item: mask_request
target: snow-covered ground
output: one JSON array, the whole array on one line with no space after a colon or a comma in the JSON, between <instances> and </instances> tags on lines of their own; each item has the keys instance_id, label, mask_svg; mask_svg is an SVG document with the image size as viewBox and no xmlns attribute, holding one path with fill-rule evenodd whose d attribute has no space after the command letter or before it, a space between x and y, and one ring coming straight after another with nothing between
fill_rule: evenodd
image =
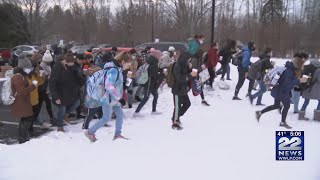
<instances>
[{"instance_id":1,"label":"snow-covered ground","mask_svg":"<svg viewBox=\"0 0 320 180\"><path fill-rule=\"evenodd\" d=\"M152 97L142 111L146 116L140 119L132 119L131 116L134 110L125 110L126 117L123 128L123 134L131 139L112 141L114 129L114 122L110 123L113 127L100 129L97 133L98 142L92 143L85 137L80 124L67 127L68 132L64 134L56 132L52 132L22 145L0 145L0 180L86 180L90 179L101 180L109 179L118 180L169 180L173 179L180 180L212 180L216 179L221 180L320 180L320 147L319 143L320 133L320 124L312 121L298 121L291 106L288 117L288 124L293 126L293 130L305 130L305 160L300 162L280 162L275 160L275 131L284 129L278 126L281 118L277 110L263 115L259 124L255 119L254 112L262 108L251 105L248 100L244 97L247 91L248 81L244 85L239 96L245 100L239 101L231 101L237 78L237 69L232 65L232 73L231 89L224 91L217 88L212 92L205 92L206 99L212 105L206 108L200 104L200 97L190 96L192 106L182 119L184 130L176 131L171 129L171 117L173 109L172 95L169 89L164 90L159 96L158 110L164 113L158 117L150 115ZM268 91L263 98L263 103L269 105L274 102ZM316 102L312 102L309 106L307 116L312 118ZM279 65L284 64L284 60L276 60Z\"/></svg>"}]
</instances>

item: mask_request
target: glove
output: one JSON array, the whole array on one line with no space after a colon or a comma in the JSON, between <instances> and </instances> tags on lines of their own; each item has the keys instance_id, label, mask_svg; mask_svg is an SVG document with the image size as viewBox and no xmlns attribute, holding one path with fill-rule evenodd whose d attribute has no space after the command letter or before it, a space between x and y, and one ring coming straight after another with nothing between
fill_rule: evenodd
<instances>
[{"instance_id":1,"label":"glove","mask_svg":"<svg viewBox=\"0 0 320 180\"><path fill-rule=\"evenodd\" d=\"M126 101L124 99L120 99L119 101L121 105L121 106L125 106L126 105Z\"/></svg>"}]
</instances>

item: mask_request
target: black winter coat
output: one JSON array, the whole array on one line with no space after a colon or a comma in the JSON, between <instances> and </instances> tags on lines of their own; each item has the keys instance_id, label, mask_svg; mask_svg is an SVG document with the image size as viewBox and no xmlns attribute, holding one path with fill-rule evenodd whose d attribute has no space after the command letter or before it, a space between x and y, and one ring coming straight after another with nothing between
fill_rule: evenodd
<instances>
[{"instance_id":1,"label":"black winter coat","mask_svg":"<svg viewBox=\"0 0 320 180\"><path fill-rule=\"evenodd\" d=\"M262 76L260 77L264 77L265 73L266 75L266 70L268 69L272 69L274 67L271 63L270 59L271 57L264 53L259 56L260 60L262 60L261 70L261 74Z\"/></svg>"},{"instance_id":2,"label":"black winter coat","mask_svg":"<svg viewBox=\"0 0 320 180\"><path fill-rule=\"evenodd\" d=\"M50 91L52 94L53 104L56 100L60 99L61 103L66 106L70 105L80 98L80 89L83 84L84 84L85 80L78 67L74 66L70 67L66 66L66 69L62 63L56 63L53 68L52 71L51 76L49 80L49 85Z\"/></svg>"},{"instance_id":3,"label":"black winter coat","mask_svg":"<svg viewBox=\"0 0 320 180\"><path fill-rule=\"evenodd\" d=\"M187 52L183 52L179 57L179 58L174 66L173 70L174 82L172 88L172 92L174 95L183 96L188 94L189 88L188 82L192 78L190 73L191 71L188 64L188 60L191 58L191 54Z\"/></svg>"},{"instance_id":4,"label":"black winter coat","mask_svg":"<svg viewBox=\"0 0 320 180\"><path fill-rule=\"evenodd\" d=\"M149 64L148 71L149 80L148 81L144 86L146 88L148 88L149 85L149 90L157 90L159 88L160 82L159 84L160 78L158 72L159 70L158 65L158 61L155 57L151 56L149 56L146 62L147 63ZM150 86L149 84L150 82Z\"/></svg>"},{"instance_id":5,"label":"black winter coat","mask_svg":"<svg viewBox=\"0 0 320 180\"><path fill-rule=\"evenodd\" d=\"M224 47L226 48L224 48L220 50L218 55L219 57L222 56L222 59L220 63L222 64L226 64L230 63L232 56L232 55L236 53L236 51L235 51L230 48Z\"/></svg>"}]
</instances>

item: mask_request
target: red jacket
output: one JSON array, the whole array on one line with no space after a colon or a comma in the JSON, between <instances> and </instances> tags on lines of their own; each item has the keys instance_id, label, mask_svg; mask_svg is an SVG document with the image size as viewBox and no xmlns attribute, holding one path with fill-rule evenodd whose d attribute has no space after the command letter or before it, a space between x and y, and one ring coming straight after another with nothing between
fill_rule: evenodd
<instances>
[{"instance_id":1,"label":"red jacket","mask_svg":"<svg viewBox=\"0 0 320 180\"><path fill-rule=\"evenodd\" d=\"M218 49L212 48L211 47L208 51L207 55L206 66L208 68L215 68L217 64L219 59L218 54Z\"/></svg>"}]
</instances>

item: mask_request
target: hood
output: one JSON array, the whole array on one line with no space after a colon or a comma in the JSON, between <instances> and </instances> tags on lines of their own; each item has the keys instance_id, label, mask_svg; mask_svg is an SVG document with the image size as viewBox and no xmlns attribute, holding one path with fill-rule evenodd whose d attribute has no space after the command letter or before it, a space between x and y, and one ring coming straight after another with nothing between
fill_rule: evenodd
<instances>
[{"instance_id":1,"label":"hood","mask_svg":"<svg viewBox=\"0 0 320 180\"><path fill-rule=\"evenodd\" d=\"M107 62L104 66L104 69L113 67L117 67L115 63L117 62L109 61L111 62Z\"/></svg>"},{"instance_id":2,"label":"hood","mask_svg":"<svg viewBox=\"0 0 320 180\"><path fill-rule=\"evenodd\" d=\"M170 52L166 51L165 51L161 54L164 56L170 56Z\"/></svg>"},{"instance_id":3,"label":"hood","mask_svg":"<svg viewBox=\"0 0 320 180\"><path fill-rule=\"evenodd\" d=\"M313 60L310 60L310 64L314 65L315 67L320 68L320 60L315 59L311 59Z\"/></svg>"},{"instance_id":4,"label":"hood","mask_svg":"<svg viewBox=\"0 0 320 180\"><path fill-rule=\"evenodd\" d=\"M260 55L259 58L261 59L272 58L270 56L264 53Z\"/></svg>"},{"instance_id":5,"label":"hood","mask_svg":"<svg viewBox=\"0 0 320 180\"><path fill-rule=\"evenodd\" d=\"M291 61L287 61L285 65L286 68L291 70L294 71L296 70L296 68L292 62Z\"/></svg>"},{"instance_id":6,"label":"hood","mask_svg":"<svg viewBox=\"0 0 320 180\"><path fill-rule=\"evenodd\" d=\"M153 66L158 64L158 62L157 58L153 56L149 56L146 62L150 65Z\"/></svg>"},{"instance_id":7,"label":"hood","mask_svg":"<svg viewBox=\"0 0 320 180\"><path fill-rule=\"evenodd\" d=\"M242 49L242 51L249 51L251 50L247 47L249 46L244 46Z\"/></svg>"},{"instance_id":8,"label":"hood","mask_svg":"<svg viewBox=\"0 0 320 180\"><path fill-rule=\"evenodd\" d=\"M192 56L189 52L182 52L179 57L177 61L177 63L181 65L185 65L187 62Z\"/></svg>"}]
</instances>

